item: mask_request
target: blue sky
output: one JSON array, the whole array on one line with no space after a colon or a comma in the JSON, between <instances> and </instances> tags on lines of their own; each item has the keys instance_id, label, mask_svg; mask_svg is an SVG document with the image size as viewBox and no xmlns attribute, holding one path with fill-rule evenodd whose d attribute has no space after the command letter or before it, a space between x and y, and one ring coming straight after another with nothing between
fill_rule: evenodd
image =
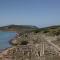
<instances>
[{"instance_id":1,"label":"blue sky","mask_svg":"<svg viewBox=\"0 0 60 60\"><path fill-rule=\"evenodd\" d=\"M60 0L0 0L0 26L12 24L25 25L35 25L40 27L44 27L54 25L60 25Z\"/></svg>"}]
</instances>

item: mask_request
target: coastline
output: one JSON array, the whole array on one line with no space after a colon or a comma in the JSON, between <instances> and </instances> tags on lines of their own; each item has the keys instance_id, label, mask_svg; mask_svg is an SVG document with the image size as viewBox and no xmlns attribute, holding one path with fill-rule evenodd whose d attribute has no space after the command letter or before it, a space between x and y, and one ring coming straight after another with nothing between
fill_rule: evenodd
<instances>
[{"instance_id":1,"label":"coastline","mask_svg":"<svg viewBox=\"0 0 60 60\"><path fill-rule=\"evenodd\" d=\"M3 58L1 59L6 58L4 57L9 55L7 54L9 50L11 50L15 48L13 45L17 44L16 43L15 41L18 41L16 40L19 36L19 34L20 33L16 32L16 36L9 41L8 43L13 46L9 47L8 47L4 49L2 49L4 50L0 52L0 59Z\"/></svg>"},{"instance_id":2,"label":"coastline","mask_svg":"<svg viewBox=\"0 0 60 60\"><path fill-rule=\"evenodd\" d=\"M18 36L19 38L19 34L20 33L16 32L16 36L9 41L9 44L13 46L14 44L15 46Z\"/></svg>"}]
</instances>

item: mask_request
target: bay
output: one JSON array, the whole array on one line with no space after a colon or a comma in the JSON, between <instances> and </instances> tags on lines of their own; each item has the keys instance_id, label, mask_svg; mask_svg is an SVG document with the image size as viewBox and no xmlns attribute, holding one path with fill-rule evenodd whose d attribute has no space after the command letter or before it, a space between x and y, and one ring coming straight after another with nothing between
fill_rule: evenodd
<instances>
[{"instance_id":1,"label":"bay","mask_svg":"<svg viewBox=\"0 0 60 60\"><path fill-rule=\"evenodd\" d=\"M0 50L10 47L12 46L9 44L9 41L15 37L16 36L16 32L0 32Z\"/></svg>"}]
</instances>

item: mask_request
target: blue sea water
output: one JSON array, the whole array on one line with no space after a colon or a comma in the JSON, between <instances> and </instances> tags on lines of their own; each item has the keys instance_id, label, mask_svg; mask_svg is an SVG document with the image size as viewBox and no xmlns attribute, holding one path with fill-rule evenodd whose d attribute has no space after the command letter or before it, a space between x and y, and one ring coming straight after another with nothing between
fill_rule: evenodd
<instances>
[{"instance_id":1,"label":"blue sea water","mask_svg":"<svg viewBox=\"0 0 60 60\"><path fill-rule=\"evenodd\" d=\"M12 46L9 44L9 41L15 37L16 35L16 33L14 32L0 32L0 50L3 49L10 47Z\"/></svg>"}]
</instances>

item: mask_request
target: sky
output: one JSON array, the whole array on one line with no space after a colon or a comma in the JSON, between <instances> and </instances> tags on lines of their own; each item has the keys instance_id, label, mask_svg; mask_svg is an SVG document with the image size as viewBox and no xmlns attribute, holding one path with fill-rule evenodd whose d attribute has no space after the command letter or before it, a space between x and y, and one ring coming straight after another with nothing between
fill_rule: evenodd
<instances>
[{"instance_id":1,"label":"sky","mask_svg":"<svg viewBox=\"0 0 60 60\"><path fill-rule=\"evenodd\" d=\"M8 25L12 24L21 25L35 25L39 27L43 27L55 25L60 25L60 0L0 0L0 26Z\"/></svg>"}]
</instances>

